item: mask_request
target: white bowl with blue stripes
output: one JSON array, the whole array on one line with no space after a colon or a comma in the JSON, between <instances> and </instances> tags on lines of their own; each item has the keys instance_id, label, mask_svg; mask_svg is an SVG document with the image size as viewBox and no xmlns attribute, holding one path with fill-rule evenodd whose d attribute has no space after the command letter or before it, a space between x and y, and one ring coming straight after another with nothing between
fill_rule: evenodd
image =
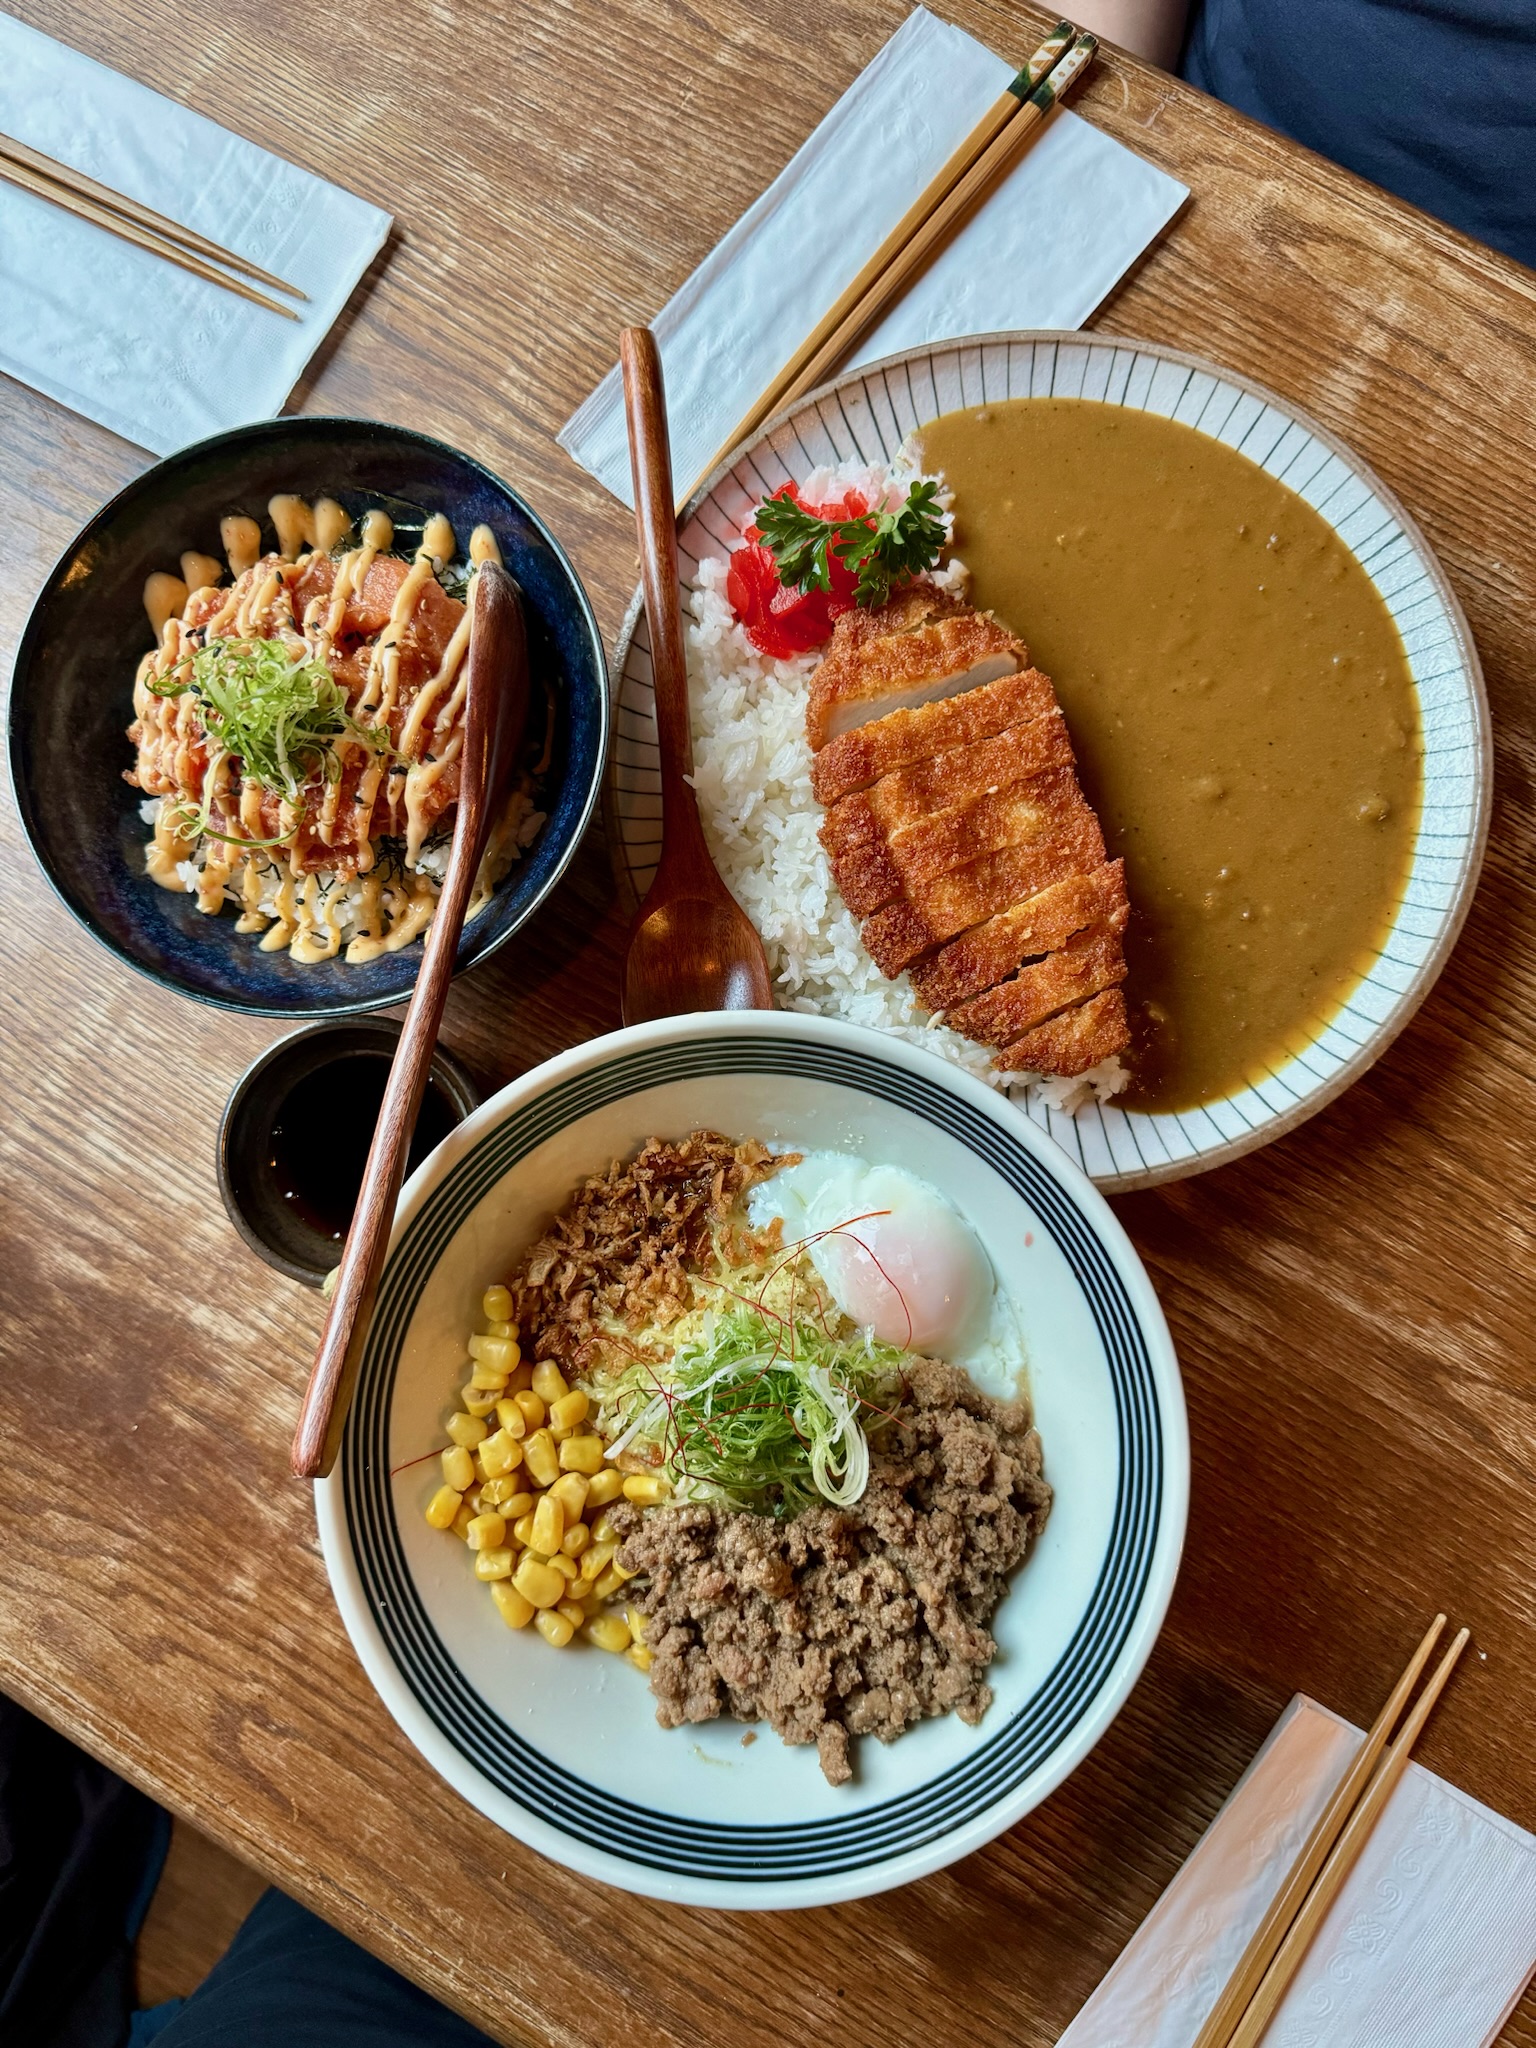
<instances>
[{"instance_id":1,"label":"white bowl with blue stripes","mask_svg":"<svg viewBox=\"0 0 1536 2048\"><path fill-rule=\"evenodd\" d=\"M522 1076L458 1126L404 1188L337 1469L315 1489L322 1547L338 1607L360 1658L390 1713L448 1784L512 1836L574 1870L622 1888L687 1904L743 1909L823 1905L900 1885L953 1862L1019 1822L1083 1760L1118 1712L1152 1649L1170 1598L1183 1543L1189 1487L1189 1440L1178 1363L1152 1286L1122 1227L1089 1181L995 1091L927 1051L858 1027L787 1011L701 1014L641 1025L586 1043ZM974 1229L1019 1317L1053 1510L994 1618L993 1704L976 1728L950 1716L924 1721L890 1746L860 1738L852 1784L829 1786L811 1748L727 1720L662 1730L642 1674L583 1641L556 1652L531 1630L507 1630L462 1545L424 1520L483 1289L505 1275L583 1179L656 1134L677 1137L703 1125L791 1150L830 1145L905 1166L938 1188ZM526 1910L526 1875L503 1887L512 1918Z\"/></svg>"},{"instance_id":2,"label":"white bowl with blue stripes","mask_svg":"<svg viewBox=\"0 0 1536 2048\"><path fill-rule=\"evenodd\" d=\"M1393 926L1374 964L1312 1040L1260 1082L1192 1111L1157 1115L1091 1103L1071 1118L1032 1101L1028 1112L1106 1192L1126 1191L1208 1170L1287 1133L1359 1078L1410 1019L1445 963L1468 909L1482 860L1491 801L1491 738L1481 667L1464 614L1432 550L1403 506L1351 451L1289 402L1235 374L1160 346L1096 334L1038 332L982 336L918 349L865 366L799 402L723 464L690 503L680 528L680 570L685 604L701 556L725 552L764 495L822 463L890 461L909 434L944 413L1009 398L1048 396L1090 399L1174 418L1242 452L1311 505L1349 547L1382 596L1403 637L1418 701L1423 738L1423 803L1409 880ZM647 631L637 598L626 622L614 663L617 718L606 803L622 879L639 900L650 883L659 847L659 774Z\"/></svg>"}]
</instances>

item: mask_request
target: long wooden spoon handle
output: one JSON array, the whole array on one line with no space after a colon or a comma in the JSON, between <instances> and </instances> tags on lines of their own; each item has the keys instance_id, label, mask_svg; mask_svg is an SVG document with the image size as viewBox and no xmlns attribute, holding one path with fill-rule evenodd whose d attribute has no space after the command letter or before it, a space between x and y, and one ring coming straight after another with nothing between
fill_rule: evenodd
<instances>
[{"instance_id":1,"label":"long wooden spoon handle","mask_svg":"<svg viewBox=\"0 0 1536 2048\"><path fill-rule=\"evenodd\" d=\"M678 556L670 445L661 362L654 337L647 327L630 327L620 333L620 357L629 430L642 587L650 638L662 783L664 844L698 840L698 852L703 846L695 796L688 780L693 767L685 651L678 593Z\"/></svg>"},{"instance_id":2,"label":"long wooden spoon handle","mask_svg":"<svg viewBox=\"0 0 1536 2048\"><path fill-rule=\"evenodd\" d=\"M451 982L458 943L510 752L515 746L522 719L500 716L509 697L515 707L526 700L526 638L516 584L498 564L481 567L471 597L471 629L462 771L452 853L392 1066L292 1449L292 1470L303 1479L328 1474L337 1456L388 1246L391 1224Z\"/></svg>"}]
</instances>

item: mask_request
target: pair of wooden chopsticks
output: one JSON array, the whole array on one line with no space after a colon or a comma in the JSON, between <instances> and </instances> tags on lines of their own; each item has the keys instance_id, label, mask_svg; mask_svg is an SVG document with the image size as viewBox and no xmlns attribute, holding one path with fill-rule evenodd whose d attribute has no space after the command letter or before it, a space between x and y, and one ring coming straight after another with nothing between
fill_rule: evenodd
<instances>
[{"instance_id":1,"label":"pair of wooden chopsticks","mask_svg":"<svg viewBox=\"0 0 1536 2048\"><path fill-rule=\"evenodd\" d=\"M1447 1621L1442 1613L1435 1618L1312 1831L1196 2039L1193 2048L1256 2048L1318 1929L1342 1887L1407 1764L1413 1746L1470 1637L1465 1627L1454 1638L1395 1738L1388 1741Z\"/></svg>"},{"instance_id":2,"label":"pair of wooden chopsticks","mask_svg":"<svg viewBox=\"0 0 1536 2048\"><path fill-rule=\"evenodd\" d=\"M773 414L822 382L845 354L912 279L990 183L1014 163L1032 134L1081 76L1097 51L1097 38L1061 20L913 204L741 420L693 486L694 491L728 454Z\"/></svg>"},{"instance_id":3,"label":"pair of wooden chopsticks","mask_svg":"<svg viewBox=\"0 0 1536 2048\"><path fill-rule=\"evenodd\" d=\"M0 135L0 178L42 198L241 297L295 321L300 317L294 310L228 273L233 270L302 301L308 296L293 285L150 208L8 136Z\"/></svg>"}]
</instances>

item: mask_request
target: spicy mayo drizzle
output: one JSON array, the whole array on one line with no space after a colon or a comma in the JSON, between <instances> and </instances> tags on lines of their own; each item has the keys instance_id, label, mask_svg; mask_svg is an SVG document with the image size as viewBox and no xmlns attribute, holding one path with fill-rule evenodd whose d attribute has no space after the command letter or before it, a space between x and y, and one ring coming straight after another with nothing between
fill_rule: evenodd
<instances>
[{"instance_id":1,"label":"spicy mayo drizzle","mask_svg":"<svg viewBox=\"0 0 1536 2048\"><path fill-rule=\"evenodd\" d=\"M288 643L293 659L330 663L351 601L360 596L374 561L393 547L393 522L378 508L363 515L355 544L338 555L331 590L310 600L296 631L286 592L314 553L333 554L352 533L348 515L334 499L279 494L267 506L282 556L240 590L232 587L198 629L183 621L191 593L215 587L223 570L214 558L185 553L179 577L158 573L148 578L143 598L160 645L140 664L134 692L142 787L163 797L146 857L148 874L162 888L196 894L199 910L216 913L233 891L241 906L236 928L305 964L335 957L343 944L339 916L342 882L299 867L294 806L280 805L280 844L263 832L261 784L249 776L236 783L234 760L210 747L197 720L194 693L158 696L151 685L213 638L276 638ZM438 899L432 881L413 871L429 828L428 797L461 750L468 608L431 675L418 687L395 743L371 748L350 801L356 808L358 902L346 960L357 965L410 944L430 922ZM451 523L435 513L393 600L388 622L369 647L366 677L350 711L357 724L387 733L399 702L401 647L424 590L457 552ZM405 825L405 874L383 876L367 829L386 775L391 832ZM221 522L221 540L235 581L263 563L258 522L234 514ZM345 764L366 742L344 735L331 742L338 772L329 780L312 830L329 847L336 831ZM479 525L468 545L472 569L502 556L492 531ZM191 792L204 819L218 815L225 835L209 832L201 870L187 869L200 838ZM489 854L469 915L490 899Z\"/></svg>"}]
</instances>

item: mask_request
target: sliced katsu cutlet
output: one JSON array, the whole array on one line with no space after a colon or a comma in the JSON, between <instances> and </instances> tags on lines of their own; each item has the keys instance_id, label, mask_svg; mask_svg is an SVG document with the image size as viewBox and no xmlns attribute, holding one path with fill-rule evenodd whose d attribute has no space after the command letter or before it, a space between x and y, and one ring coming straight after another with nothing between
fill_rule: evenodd
<instances>
[{"instance_id":1,"label":"sliced katsu cutlet","mask_svg":"<svg viewBox=\"0 0 1536 2048\"><path fill-rule=\"evenodd\" d=\"M1069 735L1049 678L1028 667L1027 649L997 621L911 587L880 609L843 615L811 684L807 709L813 788L827 810L820 834L842 897L862 923L865 946L887 977L910 968L915 992L956 1030L1000 1050L997 1063L1021 1071L1080 1074L1127 1045L1122 936L1128 915L1122 863L1106 861L1102 830L1078 783Z\"/></svg>"},{"instance_id":2,"label":"sliced katsu cutlet","mask_svg":"<svg viewBox=\"0 0 1536 2048\"><path fill-rule=\"evenodd\" d=\"M938 755L972 745L1056 708L1054 690L1049 678L1036 669L1025 669L952 697L909 710L891 712L828 742L812 759L812 789L819 803L829 808L842 797L868 787L887 776Z\"/></svg>"},{"instance_id":3,"label":"sliced katsu cutlet","mask_svg":"<svg viewBox=\"0 0 1536 2048\"><path fill-rule=\"evenodd\" d=\"M946 1010L1002 982L1026 960L1058 949L1078 932L1102 920L1107 923L1127 909L1123 861L1116 860L1086 873L1075 873L976 926L910 967L910 978L920 1001L931 1010Z\"/></svg>"},{"instance_id":4,"label":"sliced katsu cutlet","mask_svg":"<svg viewBox=\"0 0 1536 2048\"><path fill-rule=\"evenodd\" d=\"M902 895L921 905L926 889L985 855L1015 846L1046 845L1069 833L1080 816L1091 817L1070 765L1025 777L1007 787L986 792L972 802L935 813L890 835L877 827L872 835L849 841L828 822L821 832L839 888L853 913L866 917Z\"/></svg>"},{"instance_id":5,"label":"sliced katsu cutlet","mask_svg":"<svg viewBox=\"0 0 1536 2048\"><path fill-rule=\"evenodd\" d=\"M891 713L922 708L1027 668L1027 649L992 618L961 607L941 592L926 598L917 586L876 609L861 612L857 607L839 618L826 654L812 679L807 709L807 730L813 750Z\"/></svg>"}]
</instances>

